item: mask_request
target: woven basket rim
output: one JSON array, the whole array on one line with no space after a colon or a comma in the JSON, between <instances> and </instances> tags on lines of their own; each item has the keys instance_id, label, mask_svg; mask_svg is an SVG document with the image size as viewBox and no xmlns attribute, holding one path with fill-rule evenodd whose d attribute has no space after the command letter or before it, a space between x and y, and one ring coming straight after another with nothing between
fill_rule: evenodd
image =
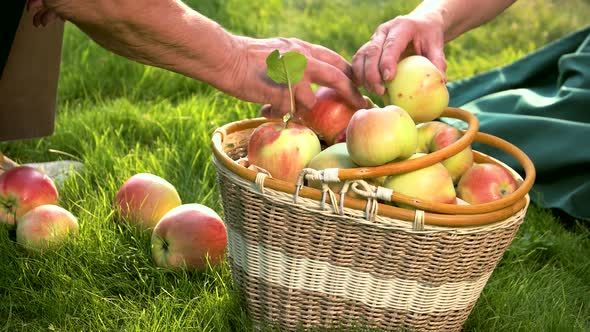
<instances>
[{"instance_id":1,"label":"woven basket rim","mask_svg":"<svg viewBox=\"0 0 590 332\"><path fill-rule=\"evenodd\" d=\"M535 169L532 162L525 153L515 146L508 142L495 136L479 132L474 133L468 129L463 136L473 135L472 139L467 137L467 145L474 141L489 145L504 151L513 157L523 166L525 177L516 191L498 200L488 203L473 205L461 205L438 203L417 199L396 193L392 195L392 201L407 203L417 210L396 207L380 203L379 209L385 216L408 221L413 221L418 217L419 213L424 212L420 217L424 216L424 223L442 226L466 226L483 225L503 220L523 209L528 203L528 194L534 182L535 176ZM227 168L241 177L254 183L258 173L237 163L224 152L224 139L234 133L255 128L261 124L272 120L264 118L254 118L229 123L217 129L213 134L211 143L214 157ZM296 190L295 184L269 177L265 177L262 184L266 187L293 194ZM365 208L366 200L345 197L342 205L361 210ZM297 195L319 200L322 194L320 190L304 186ZM507 169L520 178L519 174L503 163L494 158L475 151L478 159L499 164ZM442 116L469 119L465 114L470 112L454 108L448 108ZM408 170L426 166L421 163ZM382 166L378 166L367 169L377 169ZM444 155L443 160L450 156ZM460 151L466 146L460 146ZM403 170L408 171L404 165ZM478 128L476 123L473 128ZM406 163L405 161L394 164Z\"/></svg>"},{"instance_id":2,"label":"woven basket rim","mask_svg":"<svg viewBox=\"0 0 590 332\"><path fill-rule=\"evenodd\" d=\"M510 214L505 218L486 223L467 223L463 221L460 225L448 225L434 222L425 224L425 228L418 230L412 225L417 221L414 219L408 220L397 218L387 213L378 213L375 220L367 220L363 210L345 205L343 213L338 218L359 224L365 224L375 227L420 234L452 231L458 234L473 233L492 230L498 228L503 228L523 218L522 214L526 212L530 203L530 198L527 194L520 203L510 209L516 212ZM293 201L293 195L284 191L278 190L274 188L259 187L247 179L240 176L227 167L218 158L213 158L213 162L219 171L225 173L231 180L235 184L244 187L247 191L260 194L273 201L284 205L288 205L297 206L298 208L331 217L335 216L336 211L327 204L327 209L321 210L319 201L311 197L303 196L295 203ZM391 206L385 204L379 203L379 211L383 209L391 208L402 209ZM455 216L455 218L468 219L469 215Z\"/></svg>"}]
</instances>

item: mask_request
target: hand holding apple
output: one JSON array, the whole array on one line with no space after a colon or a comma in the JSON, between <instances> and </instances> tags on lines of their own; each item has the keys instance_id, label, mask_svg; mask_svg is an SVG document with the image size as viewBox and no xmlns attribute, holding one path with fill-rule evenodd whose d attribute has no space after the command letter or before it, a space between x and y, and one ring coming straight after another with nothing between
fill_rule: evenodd
<instances>
[{"instance_id":1,"label":"hand holding apple","mask_svg":"<svg viewBox=\"0 0 590 332\"><path fill-rule=\"evenodd\" d=\"M226 228L222 220L215 211L204 205L194 203L178 206L165 214L154 229L151 240L152 256L157 266L179 269L184 268L203 270L207 268L207 262L215 264L221 261L224 257L227 244L227 237Z\"/></svg>"}]
</instances>

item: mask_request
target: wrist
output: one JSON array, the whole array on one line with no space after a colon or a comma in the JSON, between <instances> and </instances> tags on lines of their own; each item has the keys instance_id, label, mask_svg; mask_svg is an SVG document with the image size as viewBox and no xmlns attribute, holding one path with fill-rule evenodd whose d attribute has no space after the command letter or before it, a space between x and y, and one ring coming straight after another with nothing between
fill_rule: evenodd
<instances>
[{"instance_id":1,"label":"wrist","mask_svg":"<svg viewBox=\"0 0 590 332\"><path fill-rule=\"evenodd\" d=\"M425 0L411 12L408 16L424 21L429 22L430 25L436 25L439 30L443 33L445 41L446 42L454 38L453 34L455 18L453 16L454 12L446 6L447 2Z\"/></svg>"}]
</instances>

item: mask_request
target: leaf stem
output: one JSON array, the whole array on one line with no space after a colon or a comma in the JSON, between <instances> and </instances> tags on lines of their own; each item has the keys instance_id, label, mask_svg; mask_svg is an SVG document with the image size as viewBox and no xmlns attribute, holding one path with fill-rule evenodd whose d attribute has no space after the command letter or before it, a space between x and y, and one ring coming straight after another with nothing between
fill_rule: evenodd
<instances>
[{"instance_id":1,"label":"leaf stem","mask_svg":"<svg viewBox=\"0 0 590 332\"><path fill-rule=\"evenodd\" d=\"M282 64L286 75L287 80L287 84L289 92L290 104L290 110L288 114L283 118L284 124L285 122L285 127L287 127L288 123L294 116L294 99L292 85L290 76L285 63L283 60Z\"/></svg>"}]
</instances>

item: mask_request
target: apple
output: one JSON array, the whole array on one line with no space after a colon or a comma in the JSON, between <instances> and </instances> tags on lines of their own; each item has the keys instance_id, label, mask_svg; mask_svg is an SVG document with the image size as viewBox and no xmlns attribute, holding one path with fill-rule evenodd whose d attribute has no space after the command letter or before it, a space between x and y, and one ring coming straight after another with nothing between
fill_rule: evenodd
<instances>
[{"instance_id":1,"label":"apple","mask_svg":"<svg viewBox=\"0 0 590 332\"><path fill-rule=\"evenodd\" d=\"M352 106L335 90L331 88L322 86L315 92L316 98L316 102L311 110L303 112L299 112L295 115L300 118L301 123L313 130L328 146L336 143L345 142L346 138L346 129L351 118L357 109ZM364 98L367 103L368 107L374 107L373 101L364 95Z\"/></svg>"},{"instance_id":2,"label":"apple","mask_svg":"<svg viewBox=\"0 0 590 332\"><path fill-rule=\"evenodd\" d=\"M18 166L8 170L0 175L0 222L11 225L15 224L21 216L34 207L46 204L57 204L59 196L58 191L54 182L50 177L35 168L28 166Z\"/></svg>"},{"instance_id":3,"label":"apple","mask_svg":"<svg viewBox=\"0 0 590 332\"><path fill-rule=\"evenodd\" d=\"M351 119L347 128L346 135L346 142L349 155L353 162L360 166L379 166L396 160L409 158L416 151L417 143L417 129L415 123L405 110L400 107L392 105L381 108L361 109L356 112Z\"/></svg>"},{"instance_id":4,"label":"apple","mask_svg":"<svg viewBox=\"0 0 590 332\"><path fill-rule=\"evenodd\" d=\"M311 160L308 166L310 168L318 170L323 170L329 168L345 169L358 167L350 158L345 142L342 143L337 143L328 147L323 150ZM341 192L344 182L338 182L336 183L328 183L331 190L337 193ZM318 189L322 189L322 183L319 181L312 181L307 184L311 187Z\"/></svg>"},{"instance_id":5,"label":"apple","mask_svg":"<svg viewBox=\"0 0 590 332\"><path fill-rule=\"evenodd\" d=\"M45 204L33 208L20 217L17 222L16 235L16 241L28 251L41 253L58 248L61 245L72 235L78 234L79 226L77 219L67 210L59 206L51 204Z\"/></svg>"},{"instance_id":6,"label":"apple","mask_svg":"<svg viewBox=\"0 0 590 332\"><path fill-rule=\"evenodd\" d=\"M123 219L144 230L153 229L165 213L182 204L181 199L175 187L170 183L164 179L156 175L147 173L138 173L127 179L118 190L115 200L115 207Z\"/></svg>"},{"instance_id":7,"label":"apple","mask_svg":"<svg viewBox=\"0 0 590 332\"><path fill-rule=\"evenodd\" d=\"M388 103L399 106L406 110L416 123L431 121L439 117L444 110L448 107L449 99L449 95L445 80L442 74L427 57L416 55L411 55L398 62L395 76L392 80L385 83L386 86Z\"/></svg>"},{"instance_id":8,"label":"apple","mask_svg":"<svg viewBox=\"0 0 590 332\"><path fill-rule=\"evenodd\" d=\"M438 121L431 121L417 124L418 136L418 145L417 152L426 153L437 151L452 144L461 138L463 134L460 130L446 123ZM449 170L455 184L457 183L464 172L473 165L473 152L470 145L450 158L442 160L442 164Z\"/></svg>"},{"instance_id":9,"label":"apple","mask_svg":"<svg viewBox=\"0 0 590 332\"><path fill-rule=\"evenodd\" d=\"M446 168L440 162L429 166L404 173L389 175L383 183L383 187L389 188L396 192L409 196L439 203L456 204L456 193L451 176ZM426 155L423 153L416 153L409 158L412 159Z\"/></svg>"},{"instance_id":10,"label":"apple","mask_svg":"<svg viewBox=\"0 0 590 332\"><path fill-rule=\"evenodd\" d=\"M151 238L151 246L152 256L157 266L178 269L188 268L186 269L202 270L206 269L208 263L213 265L221 261L224 257L227 244L227 234L225 225L219 215L209 207L196 203L180 205L166 213L154 229Z\"/></svg>"},{"instance_id":11,"label":"apple","mask_svg":"<svg viewBox=\"0 0 590 332\"><path fill-rule=\"evenodd\" d=\"M474 163L463 175L457 185L457 193L460 198L471 204L478 204L490 202L501 198L515 191L518 187L518 183L512 174L505 168L497 164L491 163Z\"/></svg>"},{"instance_id":12,"label":"apple","mask_svg":"<svg viewBox=\"0 0 590 332\"><path fill-rule=\"evenodd\" d=\"M316 92L316 101L312 109L301 113L301 119L302 123L311 129L317 134L319 138L325 141L328 146L344 139L344 134L349 121L356 110L353 106L349 105L347 101L334 89L326 87L320 87Z\"/></svg>"},{"instance_id":13,"label":"apple","mask_svg":"<svg viewBox=\"0 0 590 332\"><path fill-rule=\"evenodd\" d=\"M295 183L301 170L307 166L313 157L315 157L321 150L321 146L320 141L316 134L310 128L292 121L285 122L271 122L265 123L257 127L250 136L247 148L247 156L250 164L264 169L270 173L272 177L278 179Z\"/></svg>"}]
</instances>

